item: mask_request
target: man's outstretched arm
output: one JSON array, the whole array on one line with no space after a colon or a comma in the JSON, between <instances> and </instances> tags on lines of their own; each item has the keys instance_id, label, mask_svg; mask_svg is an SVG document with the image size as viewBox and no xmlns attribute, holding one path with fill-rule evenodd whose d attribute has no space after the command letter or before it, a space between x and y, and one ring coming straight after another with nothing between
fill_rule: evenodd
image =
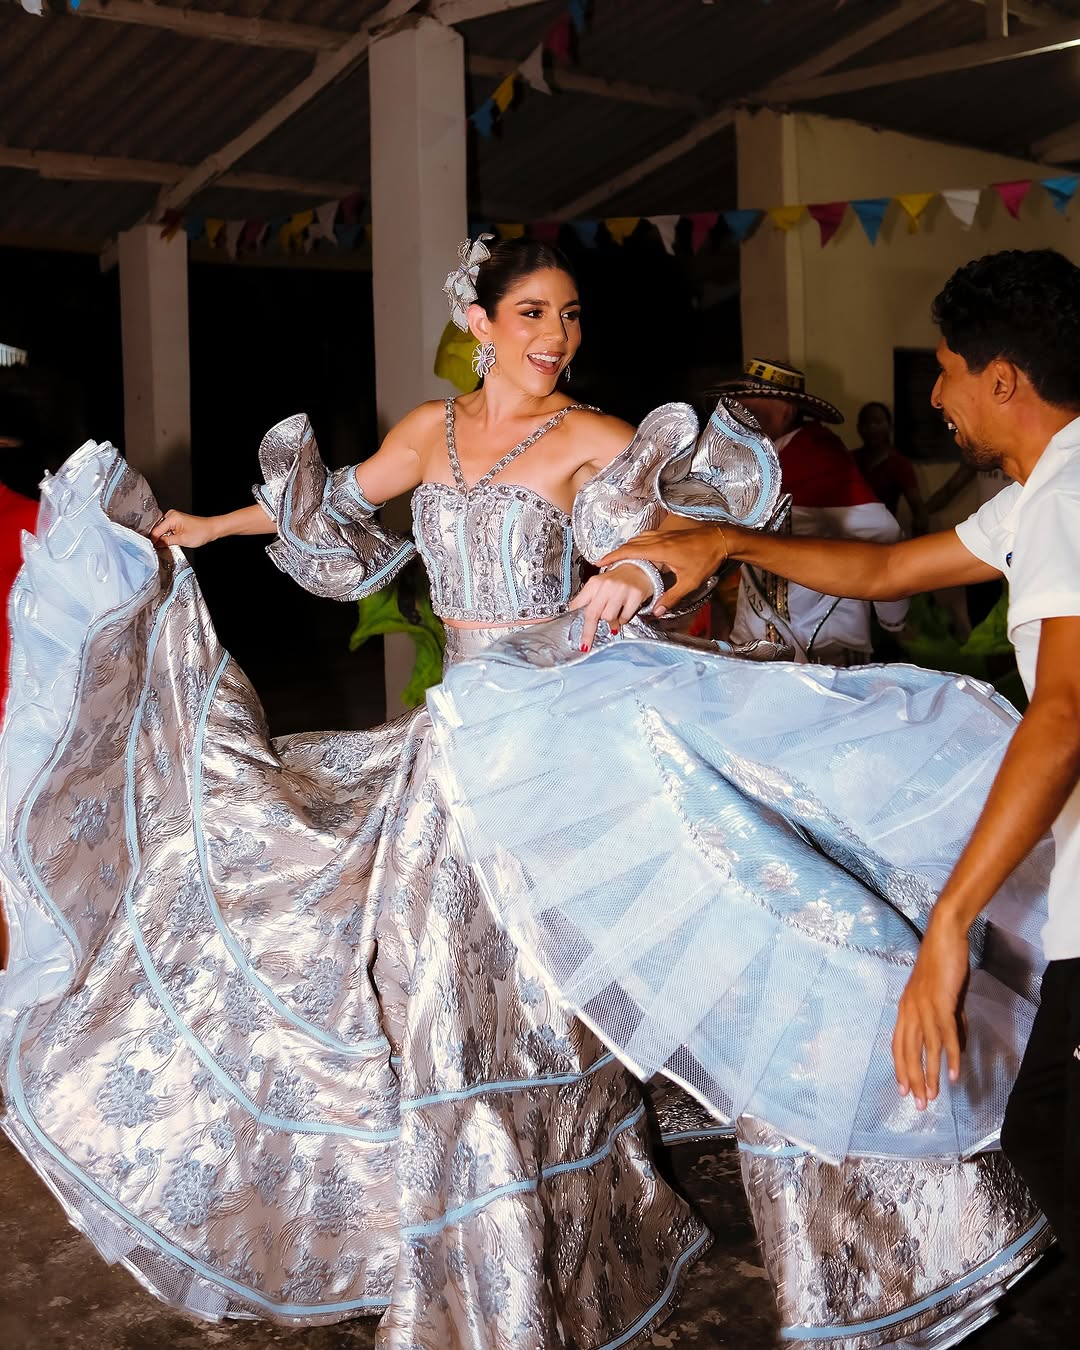
<instances>
[{"instance_id":1,"label":"man's outstretched arm","mask_svg":"<svg viewBox=\"0 0 1080 1350\"><path fill-rule=\"evenodd\" d=\"M728 525L721 527L708 525L671 533L652 532L639 536L601 560L601 566L626 558L645 558L676 577L655 613L671 607L693 591L728 559L748 563L825 594L867 600L894 600L936 588L990 580L1001 573L974 555L951 530L889 544L774 534Z\"/></svg>"},{"instance_id":2,"label":"man's outstretched arm","mask_svg":"<svg viewBox=\"0 0 1080 1350\"><path fill-rule=\"evenodd\" d=\"M942 1051L952 1080L958 1077L961 1046L958 1025L969 960L968 930L976 917L1016 867L1048 831L1080 781L1080 668L1075 657L1080 649L1080 617L1057 617L1042 621L1034 692L1029 707L1012 739L973 833L936 903L911 976L902 997L893 1042L894 1063L901 1093L911 1093L920 1108L938 1095Z\"/></svg>"}]
</instances>

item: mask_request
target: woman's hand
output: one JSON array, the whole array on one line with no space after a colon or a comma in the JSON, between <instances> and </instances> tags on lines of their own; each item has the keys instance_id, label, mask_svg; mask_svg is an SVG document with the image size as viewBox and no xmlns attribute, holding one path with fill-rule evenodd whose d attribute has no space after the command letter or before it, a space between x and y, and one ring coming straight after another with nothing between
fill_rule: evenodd
<instances>
[{"instance_id":1,"label":"woman's hand","mask_svg":"<svg viewBox=\"0 0 1080 1350\"><path fill-rule=\"evenodd\" d=\"M652 597L653 588L646 574L637 566L625 565L591 578L571 601L569 607L571 611L583 610L582 651L588 651L593 642L599 622L606 621L613 633L636 614Z\"/></svg>"},{"instance_id":2,"label":"woman's hand","mask_svg":"<svg viewBox=\"0 0 1080 1350\"><path fill-rule=\"evenodd\" d=\"M215 517L203 517L169 509L152 528L149 536L156 547L163 549L175 545L185 548L197 548L218 537Z\"/></svg>"}]
</instances>

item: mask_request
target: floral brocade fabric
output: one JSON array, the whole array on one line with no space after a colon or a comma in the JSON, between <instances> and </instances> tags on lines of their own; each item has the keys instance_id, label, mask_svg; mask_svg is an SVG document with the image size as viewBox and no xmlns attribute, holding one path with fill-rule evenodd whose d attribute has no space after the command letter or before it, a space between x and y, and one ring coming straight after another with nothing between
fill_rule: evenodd
<instances>
[{"instance_id":1,"label":"floral brocade fabric","mask_svg":"<svg viewBox=\"0 0 1080 1350\"><path fill-rule=\"evenodd\" d=\"M205 1316L258 1316L301 1325L376 1314L379 1346L431 1350L621 1346L639 1340L672 1303L681 1269L708 1243L703 1226L652 1169L642 1090L608 1051L532 977L449 841L428 716L422 711L372 731L269 739L252 687L216 639L192 572L177 549L161 558L139 534L155 517L141 483L101 447L85 447L48 488L48 513L17 596L17 688L6 731L4 885L14 953L2 993L7 1130L100 1250L169 1302Z\"/></svg>"}]
</instances>

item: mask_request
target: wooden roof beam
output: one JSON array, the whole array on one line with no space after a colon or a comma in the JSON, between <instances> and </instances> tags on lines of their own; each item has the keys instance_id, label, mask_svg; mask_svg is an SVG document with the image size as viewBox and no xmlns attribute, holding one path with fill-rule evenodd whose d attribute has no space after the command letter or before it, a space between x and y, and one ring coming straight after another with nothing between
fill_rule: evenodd
<instances>
[{"instance_id":1,"label":"wooden roof beam","mask_svg":"<svg viewBox=\"0 0 1080 1350\"><path fill-rule=\"evenodd\" d=\"M1048 26L1063 19L1064 15L1049 5L1036 5L1023 0L971 0L987 10L987 37L1008 36L1007 20L1010 15L1030 27L1039 28ZM1002 20L1002 11L1005 11L1005 21Z\"/></svg>"},{"instance_id":2,"label":"wooden roof beam","mask_svg":"<svg viewBox=\"0 0 1080 1350\"><path fill-rule=\"evenodd\" d=\"M1074 19L1030 32L964 45L922 55L809 79L785 77L764 89L753 101L768 103L798 103L926 78L978 69L1080 47L1080 22Z\"/></svg>"},{"instance_id":3,"label":"wooden roof beam","mask_svg":"<svg viewBox=\"0 0 1080 1350\"><path fill-rule=\"evenodd\" d=\"M77 16L159 29L195 39L229 42L247 46L317 53L335 52L351 37L348 31L288 21L275 21L159 4L151 0L82 0ZM432 0L426 12L448 26L533 5L541 0ZM371 21L363 27L370 30Z\"/></svg>"},{"instance_id":4,"label":"wooden roof beam","mask_svg":"<svg viewBox=\"0 0 1080 1350\"><path fill-rule=\"evenodd\" d=\"M566 204L553 214L556 218L577 219L655 172L682 158L698 146L732 125L735 117L735 104L713 111L666 147ZM901 0L891 11L868 23L792 68L783 78L794 80L809 80L855 56L941 7L948 0ZM751 95L739 101L757 101L760 96Z\"/></svg>"},{"instance_id":5,"label":"wooden roof beam","mask_svg":"<svg viewBox=\"0 0 1080 1350\"><path fill-rule=\"evenodd\" d=\"M343 76L365 57L373 36L386 25L404 17L408 12L417 8L421 0L390 0L364 24L360 31L348 39L334 51L321 54L316 61L312 72L246 128L188 172L179 182L163 189L156 204L156 213L180 209L232 168L235 164L332 83Z\"/></svg>"},{"instance_id":6,"label":"wooden roof beam","mask_svg":"<svg viewBox=\"0 0 1080 1350\"><path fill-rule=\"evenodd\" d=\"M33 150L0 145L0 168L12 168L37 173L41 178L68 181L125 182L165 185L179 183L191 170L190 166L169 162ZM248 191L295 194L314 199L331 200L347 196L356 191L356 185L335 181L305 179L234 170L221 175L217 182L219 186Z\"/></svg>"},{"instance_id":7,"label":"wooden roof beam","mask_svg":"<svg viewBox=\"0 0 1080 1350\"><path fill-rule=\"evenodd\" d=\"M1080 162L1080 120L1034 142L1031 150L1039 160L1051 164L1069 164Z\"/></svg>"}]
</instances>

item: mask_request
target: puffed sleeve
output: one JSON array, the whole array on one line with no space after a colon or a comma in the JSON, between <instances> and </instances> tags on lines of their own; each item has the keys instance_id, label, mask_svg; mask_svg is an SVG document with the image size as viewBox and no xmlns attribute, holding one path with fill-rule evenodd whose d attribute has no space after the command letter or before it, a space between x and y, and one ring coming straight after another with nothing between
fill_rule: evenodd
<instances>
[{"instance_id":1,"label":"puffed sleeve","mask_svg":"<svg viewBox=\"0 0 1080 1350\"><path fill-rule=\"evenodd\" d=\"M729 399L721 399L702 432L693 409L685 403L664 404L646 416L628 447L578 492L572 511L576 548L592 563L640 534L657 528L668 513L707 523L728 523L774 531L788 512L791 499L780 496L781 471L776 449L746 411ZM686 613L704 602L726 568L686 600L673 617Z\"/></svg>"},{"instance_id":2,"label":"puffed sleeve","mask_svg":"<svg viewBox=\"0 0 1080 1350\"><path fill-rule=\"evenodd\" d=\"M264 482L253 487L254 496L275 523L278 536L266 549L274 564L314 595L345 601L362 599L386 586L417 552L411 539L384 529L374 517L377 507L367 501L356 480L354 466L330 472L322 461L308 417L299 413L277 424L264 436L259 453Z\"/></svg>"}]
</instances>

